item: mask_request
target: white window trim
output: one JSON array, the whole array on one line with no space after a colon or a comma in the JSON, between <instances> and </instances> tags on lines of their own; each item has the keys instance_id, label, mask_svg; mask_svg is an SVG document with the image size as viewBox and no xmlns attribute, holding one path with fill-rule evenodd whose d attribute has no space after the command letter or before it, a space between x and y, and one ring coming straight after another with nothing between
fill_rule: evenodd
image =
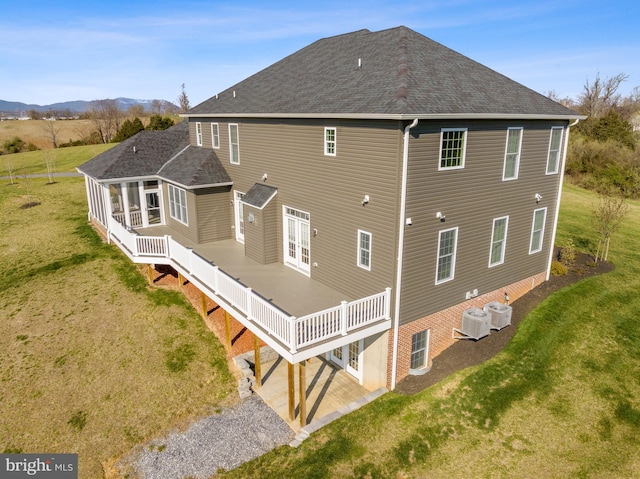
<instances>
[{"instance_id":1,"label":"white window trim","mask_svg":"<svg viewBox=\"0 0 640 479\"><path fill-rule=\"evenodd\" d=\"M455 269L457 252L458 234L458 227L438 231L438 243L436 252L437 254L436 264L435 283L437 285L453 280L455 276ZM452 259L451 271L449 277L438 280L439 265L441 256L440 255L440 249L443 232L444 233L456 230Z\"/></svg>"},{"instance_id":2,"label":"white window trim","mask_svg":"<svg viewBox=\"0 0 640 479\"><path fill-rule=\"evenodd\" d=\"M445 171L461 169L465 167L466 152L466 148L468 136L468 128L441 128L439 150L438 167L438 171ZM461 164L457 166L453 166L445 167L442 166L442 155L444 135L445 132L451 132L453 131L459 131L464 132L464 139L462 149Z\"/></svg>"},{"instance_id":3,"label":"white window trim","mask_svg":"<svg viewBox=\"0 0 640 479\"><path fill-rule=\"evenodd\" d=\"M523 127L509 127L507 130L503 170L503 181L512 181L518 179L519 171L519 166L521 155L521 149L523 138ZM507 162L509 151L508 152L509 143L509 132L512 130L520 130L520 134L519 139L516 159L515 163L514 176L506 178Z\"/></svg>"},{"instance_id":4,"label":"white window trim","mask_svg":"<svg viewBox=\"0 0 640 479\"><path fill-rule=\"evenodd\" d=\"M219 124L217 123L211 123L212 148L217 149L221 148L220 147L219 130ZM214 133L214 129L215 127L215 131Z\"/></svg>"},{"instance_id":5,"label":"white window trim","mask_svg":"<svg viewBox=\"0 0 640 479\"><path fill-rule=\"evenodd\" d=\"M543 250L544 238L544 231L546 226L546 222L547 208L545 207L534 210L532 222L532 225L530 239L530 245L529 254L534 254L539 252ZM542 222L542 226L540 230L540 238L539 247L534 250L533 247L533 242L535 230L535 224L536 214L541 211L545 212L544 213Z\"/></svg>"},{"instance_id":6,"label":"white window trim","mask_svg":"<svg viewBox=\"0 0 640 479\"><path fill-rule=\"evenodd\" d=\"M552 126L551 129L549 143L547 160L546 171L546 175L553 175L558 173L560 166L563 140L564 128L560 126ZM552 149L551 151L554 132L560 130L560 136L558 148L556 155L555 170L549 170Z\"/></svg>"},{"instance_id":7,"label":"white window trim","mask_svg":"<svg viewBox=\"0 0 640 479\"><path fill-rule=\"evenodd\" d=\"M430 329L425 329L427 330L419 331L413 335L412 336L411 342L412 341L410 357L410 364L409 375L420 375L428 372L430 368L428 367L429 361L430 332ZM414 352L413 347L413 336L422 333L426 333L424 352L424 363L421 367L417 368L413 368L412 365Z\"/></svg>"},{"instance_id":8,"label":"white window trim","mask_svg":"<svg viewBox=\"0 0 640 479\"><path fill-rule=\"evenodd\" d=\"M357 266L368 271L372 270L371 269L372 257L372 233L359 229L357 237ZM361 246L361 235L367 235L369 240L368 259L368 265L361 263L361 252L364 250Z\"/></svg>"},{"instance_id":9,"label":"white window trim","mask_svg":"<svg viewBox=\"0 0 640 479\"><path fill-rule=\"evenodd\" d=\"M186 191L183 189L171 184L168 184L170 217L188 227L188 213ZM182 212L182 207L184 207L184 219Z\"/></svg>"},{"instance_id":10,"label":"white window trim","mask_svg":"<svg viewBox=\"0 0 640 479\"><path fill-rule=\"evenodd\" d=\"M324 127L324 156L336 156L337 152L337 127ZM327 132L332 130L334 140L330 143L327 139ZM329 145L332 144L333 148L333 152L329 152Z\"/></svg>"},{"instance_id":11,"label":"white window trim","mask_svg":"<svg viewBox=\"0 0 640 479\"><path fill-rule=\"evenodd\" d=\"M230 163L235 165L239 165L240 163L239 137L239 127L237 123L231 123L228 125L229 133L229 145ZM232 141L232 127L235 127L236 131L237 144L237 152L238 152L236 161L234 161L233 147L234 145Z\"/></svg>"},{"instance_id":12,"label":"white window trim","mask_svg":"<svg viewBox=\"0 0 640 479\"><path fill-rule=\"evenodd\" d=\"M196 122L196 142L197 146L202 146L203 144L202 131L202 126L201 122Z\"/></svg>"},{"instance_id":13,"label":"white window trim","mask_svg":"<svg viewBox=\"0 0 640 479\"><path fill-rule=\"evenodd\" d=\"M509 216L504 216L502 217L494 218L493 221L492 233L490 246L489 257L489 268L503 264L506 252L506 247L508 231ZM501 240L502 242L501 256L498 262L493 263L491 262L494 243L495 242L496 222L501 220L506 220L504 238Z\"/></svg>"}]
</instances>

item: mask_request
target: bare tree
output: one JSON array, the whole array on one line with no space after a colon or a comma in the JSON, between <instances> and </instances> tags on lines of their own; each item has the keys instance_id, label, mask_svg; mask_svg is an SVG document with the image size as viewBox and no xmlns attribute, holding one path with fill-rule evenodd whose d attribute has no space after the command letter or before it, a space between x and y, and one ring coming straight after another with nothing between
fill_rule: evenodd
<instances>
[{"instance_id":1,"label":"bare tree","mask_svg":"<svg viewBox=\"0 0 640 479\"><path fill-rule=\"evenodd\" d=\"M89 118L100 135L102 139L103 143L109 143L116 134L120 127L120 124L124 116L123 112L118 107L116 100L107 99L91 101L87 113Z\"/></svg>"},{"instance_id":2,"label":"bare tree","mask_svg":"<svg viewBox=\"0 0 640 479\"><path fill-rule=\"evenodd\" d=\"M183 113L190 109L190 105L189 100L185 89L185 85L184 82L181 86L181 92L178 98L178 102L180 106L180 112Z\"/></svg>"},{"instance_id":3,"label":"bare tree","mask_svg":"<svg viewBox=\"0 0 640 479\"><path fill-rule=\"evenodd\" d=\"M598 72L595 79L591 84L588 79L583 87L583 92L578 98L578 107L580 112L590 117L598 118L604 116L612 109L617 107L621 100L621 96L617 92L621 84L629 78L627 74L621 73L610 78L601 78Z\"/></svg>"},{"instance_id":4,"label":"bare tree","mask_svg":"<svg viewBox=\"0 0 640 479\"><path fill-rule=\"evenodd\" d=\"M144 107L142 104L135 104L130 106L127 110L127 114L131 117L136 117L140 118L144 116L145 112Z\"/></svg>"},{"instance_id":5,"label":"bare tree","mask_svg":"<svg viewBox=\"0 0 640 479\"><path fill-rule=\"evenodd\" d=\"M59 135L61 128L55 119L49 119L47 120L43 120L42 127L43 132L44 130L45 138L51 142L52 146L54 149L58 147L58 141Z\"/></svg>"},{"instance_id":6,"label":"bare tree","mask_svg":"<svg viewBox=\"0 0 640 479\"><path fill-rule=\"evenodd\" d=\"M50 184L54 183L55 163L55 153L53 150L49 150L44 153L44 157L46 165L49 182Z\"/></svg>"},{"instance_id":7,"label":"bare tree","mask_svg":"<svg viewBox=\"0 0 640 479\"><path fill-rule=\"evenodd\" d=\"M5 161L6 170L7 170L11 185L15 184L15 173L13 169L13 167L10 161L6 160Z\"/></svg>"},{"instance_id":8,"label":"bare tree","mask_svg":"<svg viewBox=\"0 0 640 479\"><path fill-rule=\"evenodd\" d=\"M598 235L598 244L596 254L596 261L604 259L606 261L608 257L609 248L611 236L618 231L629 211L629 207L623 193L615 193L610 190L603 189L599 194L599 202L596 208L592 210L592 223Z\"/></svg>"}]
</instances>

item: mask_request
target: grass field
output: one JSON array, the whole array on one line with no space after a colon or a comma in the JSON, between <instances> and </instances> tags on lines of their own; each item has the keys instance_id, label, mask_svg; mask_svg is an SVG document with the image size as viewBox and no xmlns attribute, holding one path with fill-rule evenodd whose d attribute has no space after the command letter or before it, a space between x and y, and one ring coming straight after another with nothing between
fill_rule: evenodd
<instances>
[{"instance_id":1,"label":"grass field","mask_svg":"<svg viewBox=\"0 0 640 479\"><path fill-rule=\"evenodd\" d=\"M77 166L87 161L97 155L111 148L117 144L112 143L111 144L89 145L56 149L42 150L6 155L0 155L0 177L6 176L7 177L11 176L18 177L31 174L48 174L47 163L53 165L53 172L59 173L64 172L75 172Z\"/></svg>"},{"instance_id":2,"label":"grass field","mask_svg":"<svg viewBox=\"0 0 640 479\"><path fill-rule=\"evenodd\" d=\"M18 137L27 143L33 143L39 148L43 149L52 147L51 141L46 129L50 121L44 120L13 120L0 122L0 145L6 141ZM57 140L59 144L77 140L88 136L94 127L90 120L59 120L55 122L55 126L59 131Z\"/></svg>"},{"instance_id":3,"label":"grass field","mask_svg":"<svg viewBox=\"0 0 640 479\"><path fill-rule=\"evenodd\" d=\"M46 185L46 179L31 179L29 189L38 206L22 208L27 201L24 181L11 185L7 179L0 182L0 322L3 331L0 337L0 452L78 452L81 478L102 478L115 459L142 441L159 435L186 420L216 411L219 407L235 402L234 381L228 370L224 349L204 325L200 317L178 292L148 287L144 275L113 246L105 244L87 224L84 182L79 178L65 178Z\"/></svg>"},{"instance_id":4,"label":"grass field","mask_svg":"<svg viewBox=\"0 0 640 479\"><path fill-rule=\"evenodd\" d=\"M640 466L640 205L633 202L631 213L621 232L613 239L610 259L617 265L614 272L582 281L549 297L521 323L513 340L501 354L484 364L458 372L444 381L411 397L391 393L315 433L297 449L282 447L221 476L232 478L302 477L307 478L432 478L638 478ZM568 186L565 191L558 236L560 245L570 237L577 244L591 246L595 239L589 231L589 211L597 198L593 194Z\"/></svg>"}]
</instances>

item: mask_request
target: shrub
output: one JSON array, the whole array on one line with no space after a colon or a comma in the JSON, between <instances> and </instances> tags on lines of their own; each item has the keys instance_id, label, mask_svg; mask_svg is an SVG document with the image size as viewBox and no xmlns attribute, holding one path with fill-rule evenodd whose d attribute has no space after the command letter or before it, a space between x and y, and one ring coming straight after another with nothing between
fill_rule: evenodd
<instances>
[{"instance_id":1,"label":"shrub","mask_svg":"<svg viewBox=\"0 0 640 479\"><path fill-rule=\"evenodd\" d=\"M565 265L558 261L552 261L551 268L551 275L556 276L562 276L568 274L568 269Z\"/></svg>"},{"instance_id":2,"label":"shrub","mask_svg":"<svg viewBox=\"0 0 640 479\"><path fill-rule=\"evenodd\" d=\"M577 253L572 239L570 237L566 243L565 247L561 248L559 255L559 262L568 267L572 266L575 262L577 257Z\"/></svg>"}]
</instances>

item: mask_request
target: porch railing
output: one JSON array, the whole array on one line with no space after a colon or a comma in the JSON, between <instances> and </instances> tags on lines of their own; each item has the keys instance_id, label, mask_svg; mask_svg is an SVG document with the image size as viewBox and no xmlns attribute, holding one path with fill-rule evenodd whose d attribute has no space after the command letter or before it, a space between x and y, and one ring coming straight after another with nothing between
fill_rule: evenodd
<instances>
[{"instance_id":1,"label":"porch railing","mask_svg":"<svg viewBox=\"0 0 640 479\"><path fill-rule=\"evenodd\" d=\"M298 318L287 314L257 294L249 287L245 286L193 251L168 236L141 236L127 229L118 222L112 220L110 234L129 251L132 256L140 258L145 262L153 263L154 258L170 259L173 264L180 267L256 324L287 347L291 353L296 353L297 349L308 347L329 340L348 335L352 331L390 319L390 307L391 289L387 288L383 292L350 302L344 301L338 306Z\"/></svg>"}]
</instances>

